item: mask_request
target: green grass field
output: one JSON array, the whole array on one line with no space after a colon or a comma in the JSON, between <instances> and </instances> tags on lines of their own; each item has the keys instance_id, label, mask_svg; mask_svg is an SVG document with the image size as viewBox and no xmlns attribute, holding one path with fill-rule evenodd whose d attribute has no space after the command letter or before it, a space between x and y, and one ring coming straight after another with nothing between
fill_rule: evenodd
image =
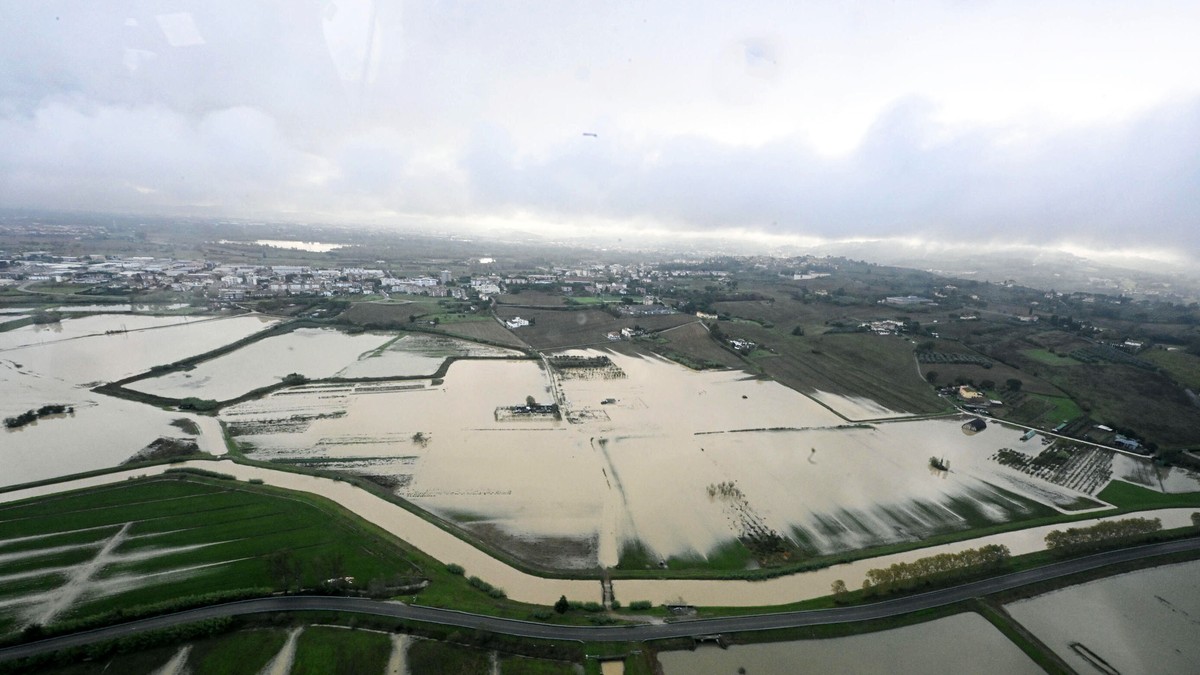
<instances>
[{"instance_id":1,"label":"green grass field","mask_svg":"<svg viewBox=\"0 0 1200 675\"><path fill-rule=\"evenodd\" d=\"M1032 425L1053 426L1065 421L1071 420L1083 415L1083 411L1072 399L1062 396L1050 396L1034 394L1027 394L1021 404L1003 411L1003 416L1015 422Z\"/></svg>"},{"instance_id":2,"label":"green grass field","mask_svg":"<svg viewBox=\"0 0 1200 675\"><path fill-rule=\"evenodd\" d=\"M0 576L45 572L0 585L0 598L12 599L42 591L60 592L66 579L79 573L77 566L96 559L105 544L112 546L104 565L75 580L85 588L50 622L94 617L119 608L127 610L215 592L279 588L291 583L311 587L330 577L353 576L361 582L417 573L413 560L400 548L366 532L333 509L323 509L312 500L295 498L246 484L208 480L159 478L125 483L0 507ZM16 609L16 616L37 616L39 603Z\"/></svg>"},{"instance_id":3,"label":"green grass field","mask_svg":"<svg viewBox=\"0 0 1200 675\"><path fill-rule=\"evenodd\" d=\"M764 373L786 385L803 392L817 390L844 395L866 397L892 410L915 413L934 413L947 411L948 407L919 374L911 342L897 337L854 333L795 337L753 325L740 325L725 331L730 336L746 337L779 353L779 358L763 359L756 361Z\"/></svg>"},{"instance_id":4,"label":"green grass field","mask_svg":"<svg viewBox=\"0 0 1200 675\"><path fill-rule=\"evenodd\" d=\"M392 649L389 637L382 633L319 626L305 628L297 640L295 657L291 675L355 675L384 672Z\"/></svg>"},{"instance_id":5,"label":"green grass field","mask_svg":"<svg viewBox=\"0 0 1200 675\"><path fill-rule=\"evenodd\" d=\"M282 630L271 630L262 629L239 631L194 643L186 665L192 675L256 675L279 651L287 639L287 633Z\"/></svg>"},{"instance_id":6,"label":"green grass field","mask_svg":"<svg viewBox=\"0 0 1200 675\"><path fill-rule=\"evenodd\" d=\"M1200 390L1200 357L1183 351L1168 351L1154 348L1138 356L1152 362L1168 371L1172 378L1181 384L1194 390Z\"/></svg>"},{"instance_id":7,"label":"green grass field","mask_svg":"<svg viewBox=\"0 0 1200 675\"><path fill-rule=\"evenodd\" d=\"M1045 349L1028 349L1021 351L1024 355L1040 363L1055 366L1073 366L1080 365L1083 363L1071 357L1053 353Z\"/></svg>"}]
</instances>

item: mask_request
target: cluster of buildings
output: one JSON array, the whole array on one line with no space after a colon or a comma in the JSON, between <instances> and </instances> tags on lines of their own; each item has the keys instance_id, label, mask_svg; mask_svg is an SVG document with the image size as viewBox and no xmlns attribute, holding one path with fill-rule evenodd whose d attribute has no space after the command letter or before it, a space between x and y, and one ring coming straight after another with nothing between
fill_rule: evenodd
<instances>
[{"instance_id":1,"label":"cluster of buildings","mask_svg":"<svg viewBox=\"0 0 1200 675\"><path fill-rule=\"evenodd\" d=\"M113 292L162 290L198 294L223 303L291 295L319 295L328 297L369 293L398 293L467 299L475 295L487 297L501 292L500 278L495 276L472 278L467 286L456 283L447 269L437 276L397 277L385 269L355 267L325 268L291 265L224 264L219 262L166 259L143 256L54 256L42 251L29 251L9 256L0 251L0 285L46 282L101 287Z\"/></svg>"},{"instance_id":2,"label":"cluster of buildings","mask_svg":"<svg viewBox=\"0 0 1200 675\"><path fill-rule=\"evenodd\" d=\"M645 316L675 313L653 294L655 286L677 277L724 277L729 273L718 270L679 269L649 264L599 264L541 269L537 273L481 274L456 279L449 270L418 276L400 276L385 268L384 261L377 261L377 267L320 267L293 265L240 264L142 256L95 255L57 256L45 251L27 251L11 254L0 251L0 285L44 282L87 285L112 293L160 290L194 294L222 303L296 295L332 297L361 294L400 294L487 300L492 296L524 288L540 288L565 295L607 295L628 298L618 309L625 316Z\"/></svg>"}]
</instances>

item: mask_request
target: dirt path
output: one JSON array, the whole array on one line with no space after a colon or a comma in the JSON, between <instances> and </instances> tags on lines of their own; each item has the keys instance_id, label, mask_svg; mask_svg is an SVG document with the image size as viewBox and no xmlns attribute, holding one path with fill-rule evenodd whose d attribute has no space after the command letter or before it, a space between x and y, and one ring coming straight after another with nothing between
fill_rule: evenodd
<instances>
[{"instance_id":1,"label":"dirt path","mask_svg":"<svg viewBox=\"0 0 1200 675\"><path fill-rule=\"evenodd\" d=\"M299 627L290 631L287 640L276 655L264 666L258 675L289 675L291 671L295 655L297 640L304 627Z\"/></svg>"},{"instance_id":2,"label":"dirt path","mask_svg":"<svg viewBox=\"0 0 1200 675\"><path fill-rule=\"evenodd\" d=\"M187 672L186 665L192 646L189 644L184 646L164 665L152 672L152 675L182 675Z\"/></svg>"},{"instance_id":3,"label":"dirt path","mask_svg":"<svg viewBox=\"0 0 1200 675\"><path fill-rule=\"evenodd\" d=\"M59 614L73 605L87 590L92 577L113 561L113 553L128 536L128 531L132 523L126 523L102 545L100 549L92 559L77 566L67 575L66 582L52 594L33 621L42 625L46 625Z\"/></svg>"},{"instance_id":4,"label":"dirt path","mask_svg":"<svg viewBox=\"0 0 1200 675\"><path fill-rule=\"evenodd\" d=\"M404 634L395 634L391 636L392 649L385 672L389 675L407 675L408 672L406 663L406 659L409 637Z\"/></svg>"}]
</instances>

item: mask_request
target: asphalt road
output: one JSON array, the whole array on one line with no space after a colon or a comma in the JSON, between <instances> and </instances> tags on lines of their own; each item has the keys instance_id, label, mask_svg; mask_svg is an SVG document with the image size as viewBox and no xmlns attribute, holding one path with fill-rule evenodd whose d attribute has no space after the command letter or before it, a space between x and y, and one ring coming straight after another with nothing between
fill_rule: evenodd
<instances>
[{"instance_id":1,"label":"asphalt road","mask_svg":"<svg viewBox=\"0 0 1200 675\"><path fill-rule=\"evenodd\" d=\"M210 606L53 638L0 650L0 661L8 660L203 620L251 614L296 611L329 611L350 612L466 628L523 637L575 641L639 641L854 622L898 616L1120 563L1174 553L1200 550L1200 538L1190 538L1106 552L948 588L871 604L818 610L801 611L623 626L567 626L510 619L368 599L324 596L285 596L255 599Z\"/></svg>"}]
</instances>

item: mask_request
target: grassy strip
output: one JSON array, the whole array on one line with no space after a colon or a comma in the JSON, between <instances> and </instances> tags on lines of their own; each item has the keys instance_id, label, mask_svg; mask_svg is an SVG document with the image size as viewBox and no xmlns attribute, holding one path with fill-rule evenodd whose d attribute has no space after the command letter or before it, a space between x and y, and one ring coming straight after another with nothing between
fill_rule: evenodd
<instances>
[{"instance_id":1,"label":"grassy strip","mask_svg":"<svg viewBox=\"0 0 1200 675\"><path fill-rule=\"evenodd\" d=\"M144 461L106 468L77 473L25 483L0 487L0 494L59 484L77 480L123 472L132 471L155 466L180 463L185 460L189 462L198 460L219 461L215 456L200 454L182 460L177 458Z\"/></svg>"},{"instance_id":2,"label":"grassy strip","mask_svg":"<svg viewBox=\"0 0 1200 675\"><path fill-rule=\"evenodd\" d=\"M33 657L0 662L0 674L43 673L56 666L65 666L83 661L94 661L107 660L118 654L135 654L166 645L175 645L185 641L222 634L236 626L234 620L225 618L208 620L171 628L134 634L129 636L80 647L61 650ZM174 649L156 654L155 661L161 666L161 654L174 654ZM96 672L93 664L84 672ZM127 670L118 670L117 672L139 672Z\"/></svg>"},{"instance_id":3,"label":"grassy strip","mask_svg":"<svg viewBox=\"0 0 1200 675\"><path fill-rule=\"evenodd\" d=\"M1113 480L1096 496L1101 500L1114 505L1123 513L1138 510L1178 507L1195 507L1200 508L1200 492L1180 493L1176 494L1162 493L1134 484L1119 480Z\"/></svg>"},{"instance_id":4,"label":"grassy strip","mask_svg":"<svg viewBox=\"0 0 1200 675\"><path fill-rule=\"evenodd\" d=\"M0 324L0 333L1 333L17 329L34 324L33 317L26 317L1 323Z\"/></svg>"},{"instance_id":5,"label":"grassy strip","mask_svg":"<svg viewBox=\"0 0 1200 675\"><path fill-rule=\"evenodd\" d=\"M1049 675L1070 675L1073 671L1051 650L1031 633L1018 624L1002 607L982 600L976 600L974 610L990 623Z\"/></svg>"}]
</instances>

